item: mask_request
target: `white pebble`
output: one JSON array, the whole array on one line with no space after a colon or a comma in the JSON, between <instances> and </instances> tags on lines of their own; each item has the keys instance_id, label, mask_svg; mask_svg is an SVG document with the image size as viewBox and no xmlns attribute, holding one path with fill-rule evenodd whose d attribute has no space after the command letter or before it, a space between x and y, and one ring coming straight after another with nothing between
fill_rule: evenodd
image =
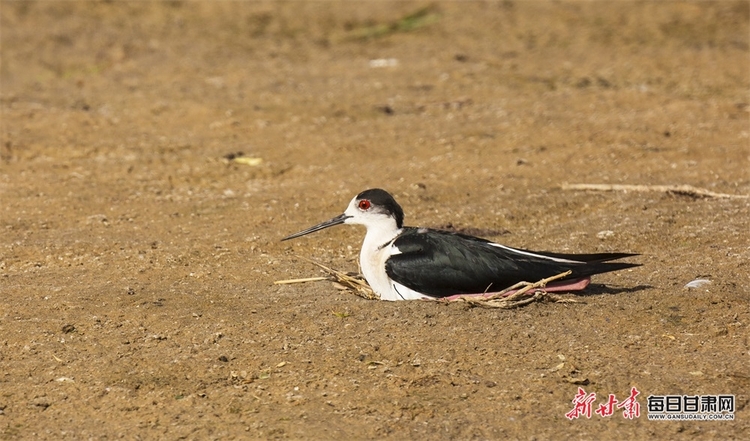
<instances>
[{"instance_id":1,"label":"white pebble","mask_svg":"<svg viewBox=\"0 0 750 441\"><path fill-rule=\"evenodd\" d=\"M694 288L699 288L707 284L711 283L711 281L707 279L695 279L685 285L685 288L691 289Z\"/></svg>"},{"instance_id":2,"label":"white pebble","mask_svg":"<svg viewBox=\"0 0 750 441\"><path fill-rule=\"evenodd\" d=\"M369 65L371 68L394 67L398 66L399 62L398 59L392 58L383 58L379 59L373 59L369 61Z\"/></svg>"}]
</instances>

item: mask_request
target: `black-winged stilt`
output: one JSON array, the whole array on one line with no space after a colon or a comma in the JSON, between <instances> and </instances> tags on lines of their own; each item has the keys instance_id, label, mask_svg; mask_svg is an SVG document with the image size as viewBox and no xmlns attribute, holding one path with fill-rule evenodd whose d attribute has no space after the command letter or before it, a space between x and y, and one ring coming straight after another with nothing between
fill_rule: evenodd
<instances>
[{"instance_id":1,"label":"black-winged stilt","mask_svg":"<svg viewBox=\"0 0 750 441\"><path fill-rule=\"evenodd\" d=\"M360 254L360 264L365 279L382 300L437 299L463 294L478 294L501 290L522 281L533 282L571 270L571 275L548 285L548 290L561 291L579 290L587 286L592 275L639 266L638 264L609 261L638 255L627 253L567 254L533 251L513 248L472 236L426 228L403 227L404 214L402 208L389 193L381 189L370 189L362 192L352 199L344 213L327 221L286 237L282 241L302 236L342 223L364 225L367 230Z\"/></svg>"}]
</instances>

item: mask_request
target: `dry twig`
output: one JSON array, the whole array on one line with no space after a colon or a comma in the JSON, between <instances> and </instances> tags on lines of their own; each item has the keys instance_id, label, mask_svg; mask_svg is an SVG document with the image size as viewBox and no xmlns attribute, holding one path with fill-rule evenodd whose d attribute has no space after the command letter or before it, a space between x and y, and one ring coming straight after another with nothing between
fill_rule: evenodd
<instances>
[{"instance_id":1,"label":"dry twig","mask_svg":"<svg viewBox=\"0 0 750 441\"><path fill-rule=\"evenodd\" d=\"M538 301L548 299L555 302L566 303L577 303L575 300L563 298L559 296L547 293L544 289L548 283L565 277L571 274L570 270L565 272L533 283L525 282L520 282L510 287L489 296L467 295L459 296L445 301L452 302L465 302L472 306L478 306L488 308L510 309L520 307ZM507 293L518 290L509 295ZM528 293L533 290L533 293Z\"/></svg>"},{"instance_id":2,"label":"dry twig","mask_svg":"<svg viewBox=\"0 0 750 441\"><path fill-rule=\"evenodd\" d=\"M330 280L330 278L328 277L310 277L308 278L290 279L274 281L275 286L276 285L289 284L304 283L314 281Z\"/></svg>"},{"instance_id":3,"label":"dry twig","mask_svg":"<svg viewBox=\"0 0 750 441\"><path fill-rule=\"evenodd\" d=\"M578 303L574 300L563 298L557 295L547 293L543 288L550 282L566 277L572 271L568 271L533 283L521 282L503 290L489 295L485 294L470 294L458 296L448 299L439 299L438 301L449 303L458 302L464 302L472 306L478 306L488 308L510 309L520 307L537 301L548 300L561 303ZM311 259L299 257L317 266L328 273L330 277L316 277L276 281L275 284L303 283L308 281L331 280L341 288L346 289L361 297L370 300L376 300L380 298L372 289L363 277L358 274L350 274L335 270Z\"/></svg>"},{"instance_id":4,"label":"dry twig","mask_svg":"<svg viewBox=\"0 0 750 441\"><path fill-rule=\"evenodd\" d=\"M713 192L705 189L694 187L690 185L635 185L613 184L564 184L560 187L565 190L613 191L653 192L663 192L673 194L689 196L695 198L722 198L745 199L750 198L750 195L738 195Z\"/></svg>"},{"instance_id":5,"label":"dry twig","mask_svg":"<svg viewBox=\"0 0 750 441\"><path fill-rule=\"evenodd\" d=\"M328 273L330 277L325 279L331 280L349 290L353 292L354 294L369 300L378 300L380 298L360 275L352 275L339 271L333 269L313 260L302 257L305 260L319 267Z\"/></svg>"}]
</instances>

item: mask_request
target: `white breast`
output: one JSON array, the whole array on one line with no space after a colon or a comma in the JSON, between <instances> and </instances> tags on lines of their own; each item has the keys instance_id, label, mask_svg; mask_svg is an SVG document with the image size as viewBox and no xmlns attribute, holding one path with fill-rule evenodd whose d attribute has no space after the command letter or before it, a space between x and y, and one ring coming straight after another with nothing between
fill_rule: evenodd
<instances>
[{"instance_id":1,"label":"white breast","mask_svg":"<svg viewBox=\"0 0 750 441\"><path fill-rule=\"evenodd\" d=\"M364 242L360 257L360 263L363 274L368 283L375 292L383 300L397 300L392 292L391 281L385 271L385 261L391 256L390 249L393 248L389 245L381 248L379 246L371 247L367 247L367 241Z\"/></svg>"},{"instance_id":2,"label":"white breast","mask_svg":"<svg viewBox=\"0 0 750 441\"><path fill-rule=\"evenodd\" d=\"M385 262L393 255L400 254L399 249L391 244L397 235L391 238L385 238L372 235L368 233L365 238L360 255L360 263L363 275L373 290L380 296L381 300L395 301L404 300L429 299L430 297L424 295L391 280L385 270Z\"/></svg>"}]
</instances>

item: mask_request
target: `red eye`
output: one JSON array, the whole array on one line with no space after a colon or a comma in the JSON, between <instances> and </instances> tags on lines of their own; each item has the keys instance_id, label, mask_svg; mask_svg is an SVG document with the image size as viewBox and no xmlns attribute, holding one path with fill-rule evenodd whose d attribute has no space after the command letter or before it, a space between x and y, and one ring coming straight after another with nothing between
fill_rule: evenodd
<instances>
[{"instance_id":1,"label":"red eye","mask_svg":"<svg viewBox=\"0 0 750 441\"><path fill-rule=\"evenodd\" d=\"M360 201L359 201L358 205L359 209L363 210L364 211L368 210L371 206L371 202L369 200L365 199L364 199Z\"/></svg>"}]
</instances>

